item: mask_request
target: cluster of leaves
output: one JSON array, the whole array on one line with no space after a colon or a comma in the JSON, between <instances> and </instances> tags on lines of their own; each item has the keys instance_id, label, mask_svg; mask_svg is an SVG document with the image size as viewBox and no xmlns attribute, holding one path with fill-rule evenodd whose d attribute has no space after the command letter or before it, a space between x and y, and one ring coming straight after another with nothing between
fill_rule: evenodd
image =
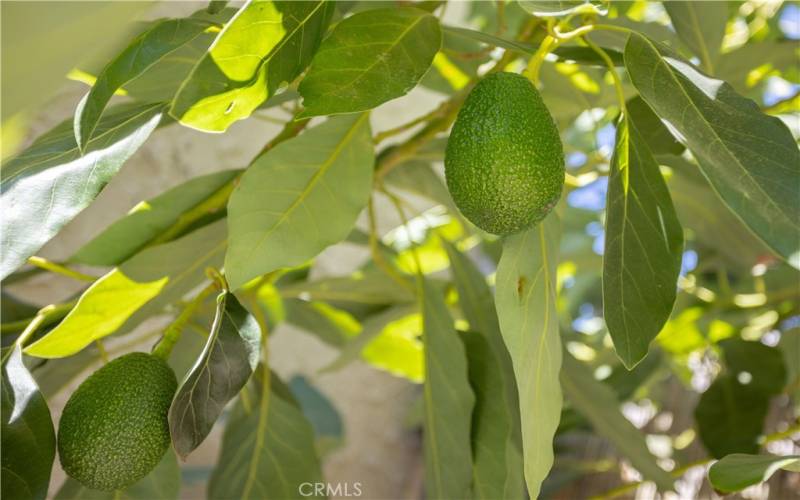
<instances>
[{"instance_id":1,"label":"cluster of leaves","mask_svg":"<svg viewBox=\"0 0 800 500\"><path fill-rule=\"evenodd\" d=\"M583 2L473 3L467 7L472 29L443 25L440 1L398 6L362 2L289 2L253 0L236 9L218 1L187 18L154 20L101 69L79 68L92 84L73 115L4 165L0 196L4 285L27 278L32 271L18 269L27 263L91 282L75 300L39 309L3 296L2 488L8 498L45 498L55 451L53 425L46 402L104 354L94 342L110 336L149 340L138 326L155 315L173 316L160 345L178 344L169 361L183 381L169 414L174 450L184 458L204 440L228 403L235 399L209 486L210 498L295 498L300 483L321 481L320 456L341 438L341 425L329 405L303 381L286 385L270 369L258 346L281 321L294 324L341 350L329 371L359 359L422 385L426 493L430 498L515 498L544 496L567 486L583 469L569 466L573 435L590 431L610 441L632 466L662 491L673 487L673 478L648 447L645 437L620 411L621 403L647 396L658 404L659 388L677 378L690 393L701 370L714 379L695 407L696 433L716 462L709 475L717 490L734 491L768 478L777 468L797 468L798 458L756 455L772 397L797 391L800 369L797 270L800 265L800 153L789 127L751 101L771 78L796 82L797 45L782 39L770 12L746 11L720 2L620 3L609 6ZM471 86L488 71L520 69L533 60L544 99L563 132L569 166L568 193L554 213L534 228L499 240L477 230L460 216L434 167L442 158L447 131ZM79 249L65 264L49 263L34 254L87 206L152 133L176 124L205 132L224 132L237 121L276 109L292 111L282 131L244 169L223 171L190 180L138 205ZM419 85L449 96L437 109L407 124L373 135L369 111ZM309 270L321 250L338 243L367 247L373 258L351 276L309 280ZM176 498L180 471L171 451L152 474L123 493L130 498ZM382 238L375 225L377 199L393 203L402 224ZM208 268L223 270L231 291L211 301ZM585 210L578 200L607 184L605 210ZM56 498L86 498L85 487L68 480ZM595 131L611 125L616 137L607 150L597 146ZM724 41L736 21L753 25L739 42ZM107 269L99 279L67 268L75 263ZM672 440L672 458L682 461L686 431ZM410 195L435 208L411 217ZM605 242L597 246L590 235L605 220ZM386 146L384 140L407 131L409 139ZM363 211L371 223L366 231L355 226ZM699 256L700 265L687 269L687 253ZM787 109L779 103L768 110L779 115ZM602 307L604 322L591 312Z\"/></svg>"}]
</instances>

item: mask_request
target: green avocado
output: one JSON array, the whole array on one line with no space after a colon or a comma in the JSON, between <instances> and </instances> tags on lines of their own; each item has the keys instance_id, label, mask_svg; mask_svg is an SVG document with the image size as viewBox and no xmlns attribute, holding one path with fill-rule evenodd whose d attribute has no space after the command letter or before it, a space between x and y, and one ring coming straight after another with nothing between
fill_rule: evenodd
<instances>
[{"instance_id":1,"label":"green avocado","mask_svg":"<svg viewBox=\"0 0 800 500\"><path fill-rule=\"evenodd\" d=\"M558 131L553 119L535 88L528 79L515 73L499 72L487 76L471 91L459 113L448 140L445 157L445 170L447 185L454 201L464 216L481 229L493 234L504 235L518 232L535 224L544 218L556 204L562 193L565 174L563 150Z\"/></svg>"},{"instance_id":2,"label":"green avocado","mask_svg":"<svg viewBox=\"0 0 800 500\"><path fill-rule=\"evenodd\" d=\"M61 417L58 432L58 448L61 464L66 473L89 488L108 491L125 488L143 478L159 463L171 443L167 415L177 384L176 375L163 359L144 353L131 353L115 359L94 373L81 384L68 400Z\"/></svg>"}]
</instances>

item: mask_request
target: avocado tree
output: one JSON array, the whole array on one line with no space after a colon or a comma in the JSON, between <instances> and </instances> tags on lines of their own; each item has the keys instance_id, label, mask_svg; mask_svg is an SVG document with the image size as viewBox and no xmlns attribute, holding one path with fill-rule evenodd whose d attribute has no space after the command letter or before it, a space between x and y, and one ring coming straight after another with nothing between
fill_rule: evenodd
<instances>
[{"instance_id":1,"label":"avocado tree","mask_svg":"<svg viewBox=\"0 0 800 500\"><path fill-rule=\"evenodd\" d=\"M332 404L310 385L284 382L270 367L270 334L284 322L295 325L340 351L329 371L359 360L418 384L420 407L410 418L421 430L424 483L414 497L460 499L617 496L641 487L645 497L676 490L681 499L737 491L767 480L777 491L800 466L800 149L797 4L776 2L422 1L214 1L185 16L136 21L131 38L122 26L147 14L147 3L56 4L47 7L74 41L51 37L30 4L3 2L3 157L0 203L2 235L2 498L179 498L182 460L207 439L215 425L224 426L218 462L206 476L208 499L338 497L321 472L326 453L343 437L325 424L338 419ZM247 165L223 165L138 204L120 219L91 236L65 262L46 259L39 251L94 199L150 137L169 127L188 127L198 142L209 133L237 133L237 122L257 117L281 123ZM71 116L15 154L12 134L66 75L88 86ZM51 304L28 304L15 294L48 272L82 283L76 295ZM413 108L415 86L436 93L440 103L412 120L372 129L383 104L400 98ZM312 273L318 254L332 246L363 249L370 257L353 274L319 277ZM99 64L80 55L98 42L87 31L118 48ZM585 441L610 444L600 455L585 453ZM68 474L65 483L50 486L54 465ZM701 466L709 472L693 484L683 474ZM62 411L50 413L58 395L68 399ZM377 228L388 220L397 221L388 233Z\"/></svg>"}]
</instances>

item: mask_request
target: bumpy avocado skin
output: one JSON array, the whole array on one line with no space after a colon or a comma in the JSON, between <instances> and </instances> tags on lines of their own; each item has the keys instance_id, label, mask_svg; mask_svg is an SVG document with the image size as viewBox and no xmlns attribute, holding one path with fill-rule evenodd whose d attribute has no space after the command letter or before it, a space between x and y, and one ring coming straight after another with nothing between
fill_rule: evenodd
<instances>
[{"instance_id":1,"label":"bumpy avocado skin","mask_svg":"<svg viewBox=\"0 0 800 500\"><path fill-rule=\"evenodd\" d=\"M143 353L131 353L111 361L84 381L68 400L61 417L58 432L58 449L62 467L70 476L92 489L109 491L123 488L136 482L145 476L159 463L171 443L167 415L177 384L174 372L162 359Z\"/></svg>"},{"instance_id":2,"label":"bumpy avocado skin","mask_svg":"<svg viewBox=\"0 0 800 500\"><path fill-rule=\"evenodd\" d=\"M561 195L565 176L563 149L557 128L538 92L526 77L513 73L499 72L484 78L471 92L459 113L450 135L445 156L445 170L447 185L455 203L466 218L485 231L499 235L511 234L527 228L542 220L556 204Z\"/></svg>"}]
</instances>

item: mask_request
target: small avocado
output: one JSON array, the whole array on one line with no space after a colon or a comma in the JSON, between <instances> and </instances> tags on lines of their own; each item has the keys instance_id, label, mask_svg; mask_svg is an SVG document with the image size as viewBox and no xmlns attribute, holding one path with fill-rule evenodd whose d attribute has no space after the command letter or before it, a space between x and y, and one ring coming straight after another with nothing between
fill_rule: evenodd
<instances>
[{"instance_id":1,"label":"small avocado","mask_svg":"<svg viewBox=\"0 0 800 500\"><path fill-rule=\"evenodd\" d=\"M159 463L171 443L167 415L177 384L176 375L163 359L144 353L131 353L113 360L86 379L70 397L61 416L58 432L58 448L61 464L66 473L89 488L108 491L125 488L143 478Z\"/></svg>"},{"instance_id":2,"label":"small avocado","mask_svg":"<svg viewBox=\"0 0 800 500\"><path fill-rule=\"evenodd\" d=\"M545 217L556 204L562 193L565 174L563 150L558 131L554 121L536 89L527 78L514 73L498 72L485 77L470 93L460 111L450 134L445 155L445 170L447 185L455 203L465 217L480 228L492 234L503 235L515 233L534 225Z\"/></svg>"}]
</instances>

